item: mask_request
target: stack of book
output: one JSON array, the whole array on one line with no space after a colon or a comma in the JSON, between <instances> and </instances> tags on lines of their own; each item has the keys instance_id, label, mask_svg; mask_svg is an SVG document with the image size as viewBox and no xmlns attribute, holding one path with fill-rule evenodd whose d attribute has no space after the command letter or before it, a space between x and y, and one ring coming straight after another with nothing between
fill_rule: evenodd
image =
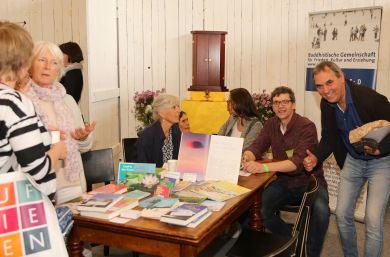
<instances>
[{"instance_id":1,"label":"stack of book","mask_svg":"<svg viewBox=\"0 0 390 257\"><path fill-rule=\"evenodd\" d=\"M90 194L102 193L111 194L121 194L125 192L127 192L127 186L115 184L109 184L102 186L95 189L87 193Z\"/></svg>"},{"instance_id":2,"label":"stack of book","mask_svg":"<svg viewBox=\"0 0 390 257\"><path fill-rule=\"evenodd\" d=\"M197 204L189 204L186 203L174 208L166 214L162 215L160 219L161 222L178 225L184 226L188 226L191 223L195 221L199 223L198 224L208 217L211 214L207 215L206 215L209 211L209 209L205 206L204 206ZM200 219L200 217L205 215L204 219Z\"/></svg>"},{"instance_id":3,"label":"stack of book","mask_svg":"<svg viewBox=\"0 0 390 257\"><path fill-rule=\"evenodd\" d=\"M104 219L111 219L115 217L120 215L124 211L128 210L138 205L138 199L124 197L120 194L114 194L96 193L88 199L81 201L77 208L80 212L80 216L85 216Z\"/></svg>"}]
</instances>

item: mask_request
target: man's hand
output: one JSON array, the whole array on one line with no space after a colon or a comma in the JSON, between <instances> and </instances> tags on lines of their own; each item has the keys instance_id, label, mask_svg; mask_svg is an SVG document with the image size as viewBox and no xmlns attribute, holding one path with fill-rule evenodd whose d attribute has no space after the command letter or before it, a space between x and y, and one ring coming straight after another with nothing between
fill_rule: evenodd
<instances>
[{"instance_id":1,"label":"man's hand","mask_svg":"<svg viewBox=\"0 0 390 257\"><path fill-rule=\"evenodd\" d=\"M263 173L264 171L262 166L263 165L255 161L249 161L244 163L244 168L243 170L250 173Z\"/></svg>"},{"instance_id":2,"label":"man's hand","mask_svg":"<svg viewBox=\"0 0 390 257\"><path fill-rule=\"evenodd\" d=\"M381 154L379 149L375 148L372 148L366 145L364 145L364 153L367 155L372 155L376 156Z\"/></svg>"},{"instance_id":3,"label":"man's hand","mask_svg":"<svg viewBox=\"0 0 390 257\"><path fill-rule=\"evenodd\" d=\"M317 164L318 160L316 156L309 151L311 150L306 150L306 152L308 156L304 158L303 163L304 166L307 171L312 171L313 169Z\"/></svg>"}]
</instances>

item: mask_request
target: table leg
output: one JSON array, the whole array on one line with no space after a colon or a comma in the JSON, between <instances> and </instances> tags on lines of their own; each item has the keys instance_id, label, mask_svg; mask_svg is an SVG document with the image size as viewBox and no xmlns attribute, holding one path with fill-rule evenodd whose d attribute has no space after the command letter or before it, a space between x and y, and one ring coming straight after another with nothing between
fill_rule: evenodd
<instances>
[{"instance_id":1,"label":"table leg","mask_svg":"<svg viewBox=\"0 0 390 257\"><path fill-rule=\"evenodd\" d=\"M68 253L70 257L83 257L82 252L84 247L82 246L84 245L82 241L80 241L76 229L75 225L72 229L72 230L67 241L67 243Z\"/></svg>"},{"instance_id":2,"label":"table leg","mask_svg":"<svg viewBox=\"0 0 390 257\"><path fill-rule=\"evenodd\" d=\"M262 200L262 196L261 192L263 191L261 191L255 194L253 203L249 211L250 219L249 223L250 229L257 231L261 231L263 229L262 222L261 210Z\"/></svg>"}]
</instances>

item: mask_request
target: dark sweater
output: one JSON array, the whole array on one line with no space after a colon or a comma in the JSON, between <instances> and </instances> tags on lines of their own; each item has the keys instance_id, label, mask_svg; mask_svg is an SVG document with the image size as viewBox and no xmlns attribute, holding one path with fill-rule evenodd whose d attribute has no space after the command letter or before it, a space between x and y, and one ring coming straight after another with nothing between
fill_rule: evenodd
<instances>
[{"instance_id":1,"label":"dark sweater","mask_svg":"<svg viewBox=\"0 0 390 257\"><path fill-rule=\"evenodd\" d=\"M346 148L341 138L337 127L335 111L328 103L325 99L321 99L321 113L322 133L320 142L317 149L314 153L318 159L318 163L322 163L331 153L333 153L340 168L342 168L347 154ZM386 97L367 87L355 84L351 82L347 81L346 86L350 86L352 99L358 114L363 123L364 124L378 120L385 120L390 121L390 103ZM390 133L380 143L378 148L382 154L378 157L387 156L390 152Z\"/></svg>"},{"instance_id":2,"label":"dark sweater","mask_svg":"<svg viewBox=\"0 0 390 257\"><path fill-rule=\"evenodd\" d=\"M280 125L281 123L279 117L273 117L267 121L256 140L245 150L249 150L255 155L256 159L261 159L264 152L271 146L274 160L289 160L293 162L297 168L295 171L283 173L277 173L278 179L285 180L288 182L288 187L291 188L304 186L309 183L311 173L305 171L303 164L303 160L306 156L306 149L314 150L318 142L316 128L313 122L306 118L294 113L288 125L285 134L281 134ZM323 175L323 171L321 165L312 172L319 180L322 184L326 185ZM292 151L292 155L290 158L285 151Z\"/></svg>"},{"instance_id":3,"label":"dark sweater","mask_svg":"<svg viewBox=\"0 0 390 257\"><path fill-rule=\"evenodd\" d=\"M83 78L82 71L79 69L73 69L68 71L65 75L60 81L60 82L65 88L67 92L67 94L71 95L75 100L78 103L80 99L82 90L83 88Z\"/></svg>"},{"instance_id":4,"label":"dark sweater","mask_svg":"<svg viewBox=\"0 0 390 257\"><path fill-rule=\"evenodd\" d=\"M160 121L157 121L152 124L139 133L139 137L137 141L137 161L140 163L155 163L157 167L162 167L163 163L163 155L162 148L164 144L165 136L163 131L161 125ZM179 128L177 124L174 124L171 129L172 136L173 150L173 159L177 159L178 155L181 137L181 133Z\"/></svg>"}]
</instances>

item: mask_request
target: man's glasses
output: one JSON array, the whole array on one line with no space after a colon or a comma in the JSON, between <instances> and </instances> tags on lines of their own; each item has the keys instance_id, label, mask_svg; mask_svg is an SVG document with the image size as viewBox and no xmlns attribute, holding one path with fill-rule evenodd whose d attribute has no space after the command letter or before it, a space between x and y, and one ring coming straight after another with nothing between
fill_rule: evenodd
<instances>
[{"instance_id":1,"label":"man's glasses","mask_svg":"<svg viewBox=\"0 0 390 257\"><path fill-rule=\"evenodd\" d=\"M283 100L279 101L273 101L272 104L274 106L278 106L280 105L285 106L292 101L290 100Z\"/></svg>"}]
</instances>

